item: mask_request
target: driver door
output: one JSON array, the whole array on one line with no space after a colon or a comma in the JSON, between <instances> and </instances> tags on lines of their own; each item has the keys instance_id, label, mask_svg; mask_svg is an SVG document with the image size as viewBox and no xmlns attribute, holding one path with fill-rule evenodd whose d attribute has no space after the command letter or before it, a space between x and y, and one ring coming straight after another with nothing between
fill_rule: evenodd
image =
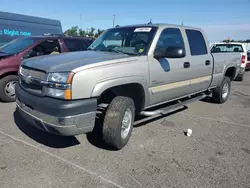
<instances>
[{"instance_id":1,"label":"driver door","mask_svg":"<svg viewBox=\"0 0 250 188\"><path fill-rule=\"evenodd\" d=\"M163 58L157 59L151 56L149 60L150 74L150 105L154 105L160 103L173 99L183 96L189 93L188 86L189 88L190 83L189 79L193 77L190 70L191 65L188 61L187 54L185 57L179 58ZM158 41L155 49L165 49L170 46L175 47L181 47L185 52L187 48L185 44L188 43L184 42L183 31L178 28L167 28L162 31Z\"/></svg>"}]
</instances>

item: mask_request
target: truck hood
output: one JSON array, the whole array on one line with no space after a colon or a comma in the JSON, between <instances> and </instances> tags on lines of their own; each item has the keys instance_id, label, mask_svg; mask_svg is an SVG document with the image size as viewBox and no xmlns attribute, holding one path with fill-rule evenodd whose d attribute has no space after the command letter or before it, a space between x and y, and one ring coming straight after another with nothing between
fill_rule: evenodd
<instances>
[{"instance_id":1,"label":"truck hood","mask_svg":"<svg viewBox=\"0 0 250 188\"><path fill-rule=\"evenodd\" d=\"M23 60L22 65L36 69L42 70L48 72L56 72L71 71L77 68L88 65L96 63L104 62L114 60L118 60L118 58L121 63L120 59L124 61L126 61L127 58L132 57L125 54L120 54L112 52L90 51L82 51L80 52L71 52L63 53L55 55L50 55L40 56L29 59Z\"/></svg>"}]
</instances>

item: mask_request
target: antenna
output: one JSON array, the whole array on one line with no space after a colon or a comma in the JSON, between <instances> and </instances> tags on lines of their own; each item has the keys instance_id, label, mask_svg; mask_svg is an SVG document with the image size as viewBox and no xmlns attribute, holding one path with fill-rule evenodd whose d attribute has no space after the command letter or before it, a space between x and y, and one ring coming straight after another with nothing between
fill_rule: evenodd
<instances>
[{"instance_id":1,"label":"antenna","mask_svg":"<svg viewBox=\"0 0 250 188\"><path fill-rule=\"evenodd\" d=\"M113 28L115 25L115 13L113 16Z\"/></svg>"},{"instance_id":2,"label":"antenna","mask_svg":"<svg viewBox=\"0 0 250 188\"><path fill-rule=\"evenodd\" d=\"M147 24L152 24L152 18L150 18L150 22Z\"/></svg>"}]
</instances>

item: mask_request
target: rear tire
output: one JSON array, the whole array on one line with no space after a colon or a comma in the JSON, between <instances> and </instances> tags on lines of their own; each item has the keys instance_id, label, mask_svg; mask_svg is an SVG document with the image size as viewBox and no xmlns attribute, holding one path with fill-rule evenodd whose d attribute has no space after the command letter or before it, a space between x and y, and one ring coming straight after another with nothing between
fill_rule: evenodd
<instances>
[{"instance_id":1,"label":"rear tire","mask_svg":"<svg viewBox=\"0 0 250 188\"><path fill-rule=\"evenodd\" d=\"M18 81L18 76L16 75L8 75L10 76L3 77L0 81L0 100L4 102L14 102L16 97L15 94L15 85Z\"/></svg>"},{"instance_id":2,"label":"rear tire","mask_svg":"<svg viewBox=\"0 0 250 188\"><path fill-rule=\"evenodd\" d=\"M135 114L135 108L133 100L131 98L120 96L118 96L113 99L109 105L104 118L102 133L103 141L109 146L114 149L118 150L123 148L127 143L130 137L132 132Z\"/></svg>"},{"instance_id":3,"label":"rear tire","mask_svg":"<svg viewBox=\"0 0 250 188\"><path fill-rule=\"evenodd\" d=\"M224 78L220 86L217 87L213 92L212 96L215 102L222 104L222 103L226 102L229 96L231 89L231 81L229 77L224 77Z\"/></svg>"}]
</instances>

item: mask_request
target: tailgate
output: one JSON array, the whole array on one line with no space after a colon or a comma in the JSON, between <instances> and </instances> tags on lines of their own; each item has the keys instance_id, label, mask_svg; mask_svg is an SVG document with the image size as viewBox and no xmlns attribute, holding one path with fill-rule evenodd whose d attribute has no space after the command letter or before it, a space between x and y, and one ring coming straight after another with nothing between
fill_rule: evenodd
<instances>
[{"instance_id":1,"label":"tailgate","mask_svg":"<svg viewBox=\"0 0 250 188\"><path fill-rule=\"evenodd\" d=\"M241 53L237 53L233 52L232 53L228 52L224 53L212 53L212 54L214 58L215 64L219 65L223 65L226 66L230 64L231 65L235 65L233 66L239 67L241 64Z\"/></svg>"}]
</instances>

